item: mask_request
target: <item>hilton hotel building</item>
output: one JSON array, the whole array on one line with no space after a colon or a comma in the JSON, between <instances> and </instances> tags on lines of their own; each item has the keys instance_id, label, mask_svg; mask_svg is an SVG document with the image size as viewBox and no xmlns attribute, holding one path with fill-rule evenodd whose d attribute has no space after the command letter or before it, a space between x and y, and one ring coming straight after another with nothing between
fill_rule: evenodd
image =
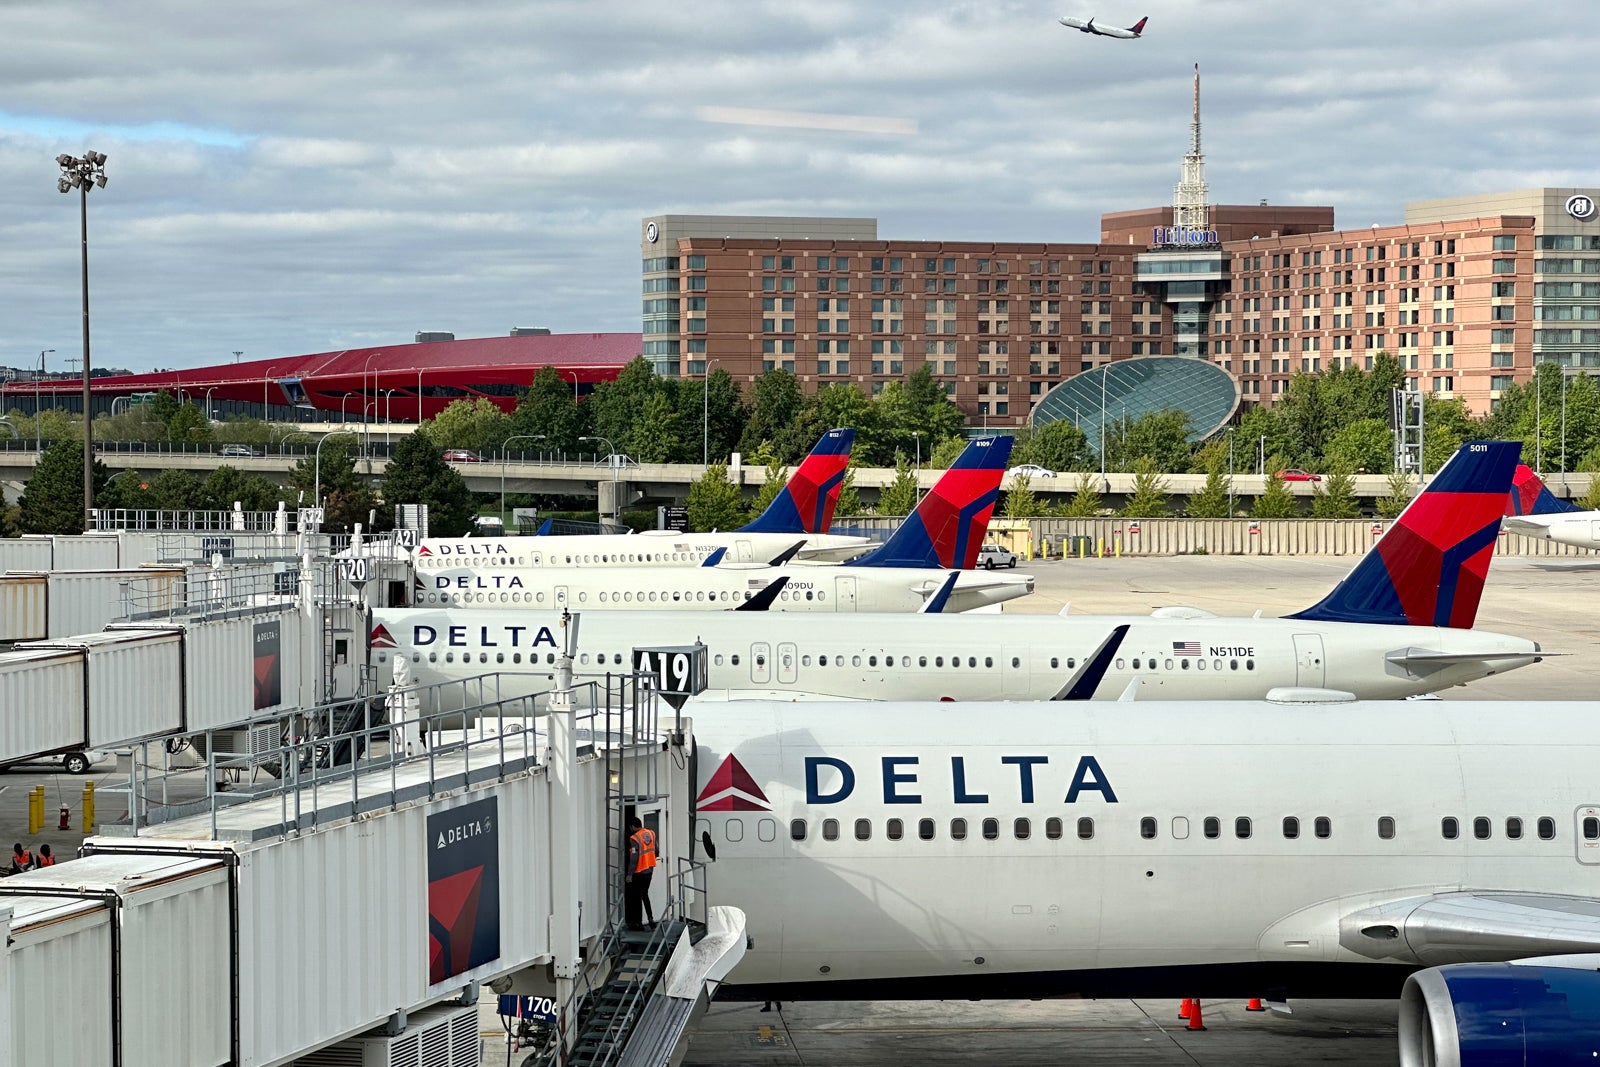
<instances>
[{"instance_id":1,"label":"hilton hotel building","mask_svg":"<svg viewBox=\"0 0 1600 1067\"><path fill-rule=\"evenodd\" d=\"M1489 411L1504 388L1529 379L1537 362L1552 361L1571 373L1600 371L1600 190L1546 188L1411 203L1403 224L1338 231L1329 207L1211 206L1206 231L1174 228L1171 207L1106 214L1095 244L882 240L875 219L662 215L641 222L644 354L662 375L698 377L719 367L745 383L774 367L793 371L807 390L848 381L872 395L926 363L973 425L1022 426L1043 394L1073 375L1133 355L1209 360L1238 378L1245 404L1270 404L1287 390L1291 375L1349 365L1367 368L1380 350L1396 355L1416 388L1440 397L1460 397L1475 415Z\"/></svg>"}]
</instances>

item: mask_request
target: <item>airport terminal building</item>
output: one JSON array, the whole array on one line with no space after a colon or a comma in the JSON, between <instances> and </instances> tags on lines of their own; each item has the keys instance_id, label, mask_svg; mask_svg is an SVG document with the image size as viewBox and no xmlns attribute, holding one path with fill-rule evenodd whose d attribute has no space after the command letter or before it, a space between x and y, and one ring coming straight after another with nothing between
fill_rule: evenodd
<instances>
[{"instance_id":1,"label":"airport terminal building","mask_svg":"<svg viewBox=\"0 0 1600 1067\"><path fill-rule=\"evenodd\" d=\"M1551 361L1572 372L1600 370L1600 190L1545 188L1411 203L1402 224L1338 230L1332 207L1211 206L1206 230L1173 225L1173 207L1106 214L1095 243L946 242L880 239L875 219L655 216L641 221L644 353L664 375L698 376L718 367L745 381L774 366L793 371L809 389L850 381L871 395L926 363L975 425L1022 426L1049 390L1077 374L1136 356L1177 356L1208 361L1237 378L1243 404L1271 404L1294 375L1348 365L1368 367L1379 350L1398 356L1416 388L1438 397L1460 397L1475 414L1489 410L1504 388L1529 378L1536 362Z\"/></svg>"}]
</instances>

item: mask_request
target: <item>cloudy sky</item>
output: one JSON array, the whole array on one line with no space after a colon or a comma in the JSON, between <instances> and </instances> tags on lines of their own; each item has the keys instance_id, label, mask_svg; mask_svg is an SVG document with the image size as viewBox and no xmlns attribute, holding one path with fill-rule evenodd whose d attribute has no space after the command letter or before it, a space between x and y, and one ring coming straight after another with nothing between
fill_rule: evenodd
<instances>
[{"instance_id":1,"label":"cloudy sky","mask_svg":"<svg viewBox=\"0 0 1600 1067\"><path fill-rule=\"evenodd\" d=\"M458 3L153 0L0 0L0 366L32 367L47 347L53 368L80 348L77 196L56 193L57 153L106 152L110 184L89 197L95 365L175 367L406 341L420 328L481 337L536 324L567 332L639 330L638 219L663 212L876 216L882 237L1092 242L1101 212L1168 204L1188 140L1191 65L1201 63L1208 182L1214 203L1332 204L1340 227L1400 221L1406 200L1538 186L1600 186L1600 76L1592 46L1599 9L1587 0L1554 0L1526 10L1499 0L1293 0L918 0L707 0L679 5L613 0L464 0ZM1094 38L1055 25L1066 14L1124 25L1151 16L1141 41ZM756 111L825 115L811 127L734 122Z\"/></svg>"}]
</instances>

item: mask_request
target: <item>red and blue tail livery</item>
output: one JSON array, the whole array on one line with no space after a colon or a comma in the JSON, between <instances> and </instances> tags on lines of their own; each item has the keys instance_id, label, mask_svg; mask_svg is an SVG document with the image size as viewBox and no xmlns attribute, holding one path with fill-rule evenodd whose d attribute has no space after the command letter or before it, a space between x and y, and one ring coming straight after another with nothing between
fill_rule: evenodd
<instances>
[{"instance_id":1,"label":"red and blue tail livery","mask_svg":"<svg viewBox=\"0 0 1600 1067\"><path fill-rule=\"evenodd\" d=\"M1520 443L1490 441L1465 443L1338 586L1317 605L1287 617L1308 620L1470 628L1474 621L1521 448Z\"/></svg>"},{"instance_id":2,"label":"red and blue tail livery","mask_svg":"<svg viewBox=\"0 0 1600 1067\"><path fill-rule=\"evenodd\" d=\"M1536 473L1524 464L1519 463L1515 471L1512 488L1509 494L1505 516L1515 516L1566 513L1580 510L1577 506L1554 495Z\"/></svg>"},{"instance_id":3,"label":"red and blue tail livery","mask_svg":"<svg viewBox=\"0 0 1600 1067\"><path fill-rule=\"evenodd\" d=\"M843 566L967 569L973 568L997 499L999 486L1006 470L1013 443L1009 435L971 440L959 458L921 500L917 508L881 547Z\"/></svg>"},{"instance_id":4,"label":"red and blue tail livery","mask_svg":"<svg viewBox=\"0 0 1600 1067\"><path fill-rule=\"evenodd\" d=\"M852 428L836 428L826 433L790 478L786 486L757 518L741 529L746 532L827 534L844 478L855 433Z\"/></svg>"}]
</instances>

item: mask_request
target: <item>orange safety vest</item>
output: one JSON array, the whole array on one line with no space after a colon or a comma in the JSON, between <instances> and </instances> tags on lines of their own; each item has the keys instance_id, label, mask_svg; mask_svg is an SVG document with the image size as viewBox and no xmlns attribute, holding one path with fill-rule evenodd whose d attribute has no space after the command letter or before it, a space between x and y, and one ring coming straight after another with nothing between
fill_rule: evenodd
<instances>
[{"instance_id":1,"label":"orange safety vest","mask_svg":"<svg viewBox=\"0 0 1600 1067\"><path fill-rule=\"evenodd\" d=\"M21 869L27 869L34 866L34 858L31 851L25 850L20 854L13 854L13 862Z\"/></svg>"},{"instance_id":2,"label":"orange safety vest","mask_svg":"<svg viewBox=\"0 0 1600 1067\"><path fill-rule=\"evenodd\" d=\"M641 873L652 869L657 865L656 850L656 838L654 833L647 828L642 828L633 834L630 839L637 849L638 856L633 873Z\"/></svg>"},{"instance_id":3,"label":"orange safety vest","mask_svg":"<svg viewBox=\"0 0 1600 1067\"><path fill-rule=\"evenodd\" d=\"M48 856L41 855L38 860L38 866L40 867L56 865L57 860L53 854Z\"/></svg>"}]
</instances>

